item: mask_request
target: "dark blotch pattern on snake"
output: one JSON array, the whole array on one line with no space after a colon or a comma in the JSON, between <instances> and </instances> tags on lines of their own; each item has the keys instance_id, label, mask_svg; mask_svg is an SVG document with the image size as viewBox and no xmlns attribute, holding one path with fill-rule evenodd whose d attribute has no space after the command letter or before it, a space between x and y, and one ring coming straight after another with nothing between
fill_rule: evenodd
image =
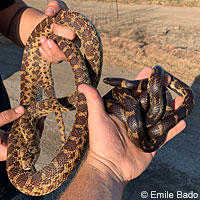
<instances>
[{"instance_id":1,"label":"dark blotch pattern on snake","mask_svg":"<svg viewBox=\"0 0 200 200\"><path fill-rule=\"evenodd\" d=\"M45 36L56 41L59 47L64 53L68 61L71 65L74 76L76 88L83 83L97 87L100 78L102 66L102 46L100 38L94 26L89 20L79 13L70 11L63 10L58 13L56 17L49 17L43 20L33 31L27 42L24 52L21 69L21 79L20 102L26 109L24 115L19 119L14 122L8 140L7 167L8 176L12 184L20 191L28 195L37 196L44 195L53 191L61 185L71 173L76 166L83 154L88 143L87 106L85 96L77 91L77 90L70 95L59 99L56 98L53 81L51 73L51 65L43 59L39 52L38 48L40 45L40 37ZM37 160L40 152L39 143L40 140L35 128L38 119L51 113L55 113L63 144L62 148L56 157L45 167L42 170L35 172L33 167ZM73 30L80 39L82 51L73 43L61 37L54 35L50 27L51 23L55 23L67 26ZM62 112L76 109L75 118L72 129L66 141ZM43 92L47 98L42 98Z\"/></svg>"},{"instance_id":2,"label":"dark blotch pattern on snake","mask_svg":"<svg viewBox=\"0 0 200 200\"><path fill-rule=\"evenodd\" d=\"M152 74L149 79L139 80L128 80L120 78L105 78L104 82L115 87L104 96L105 106L108 112L116 115L119 119L125 123L128 130L128 135L130 139L137 147L145 152L152 152L158 149L163 144L170 129L174 127L177 123L188 116L191 112L195 104L195 98L191 88L181 81L165 71L161 66L155 66ZM171 94L167 88L169 88L179 95L183 97L183 102L180 107L173 111L173 100ZM171 80L167 87L164 86L164 74L166 73L170 76ZM142 92L139 96L136 92Z\"/></svg>"},{"instance_id":3,"label":"dark blotch pattern on snake","mask_svg":"<svg viewBox=\"0 0 200 200\"><path fill-rule=\"evenodd\" d=\"M46 62L41 56L38 50L40 43L40 37L44 35L56 41L59 47L65 54L72 67L74 75L75 83L77 87L83 83L92 85L96 88L100 79L102 64L102 47L100 39L94 26L85 17L78 13L70 11L60 11L56 17L49 17L42 21L35 29L29 38L24 52L22 64L21 79L20 104L26 108L25 114L19 119L14 122L12 129L9 135L8 142L7 170L9 178L13 185L22 192L28 195L38 196L47 194L54 190L62 184L71 173L81 158L88 143L87 107L85 97L76 90L69 96L57 99L54 89L50 63ZM189 115L194 105L194 101L193 94L189 87L182 82L171 75L171 82L168 87L172 89L184 98L183 104L175 111L173 111L172 97L166 87L163 86L164 74L163 69L158 66L150 78L139 81L131 81L123 79L108 78L104 81L116 87L109 92L104 96L104 100L107 111L114 114L127 125L128 135L131 140L137 147L146 152L152 152L159 148L163 143L169 130L182 119ZM40 140L35 129L38 119L51 113L55 113L59 129L63 143L63 147L55 158L45 167L42 170L35 172L33 167L38 158L40 150L39 145ZM53 34L50 28L51 23L57 23L72 28L81 40L81 45L84 51L84 55L74 43ZM72 129L66 141L62 112L76 109L75 120ZM40 90L49 98L41 100ZM134 94L134 90L143 92L138 96Z\"/></svg>"}]
</instances>

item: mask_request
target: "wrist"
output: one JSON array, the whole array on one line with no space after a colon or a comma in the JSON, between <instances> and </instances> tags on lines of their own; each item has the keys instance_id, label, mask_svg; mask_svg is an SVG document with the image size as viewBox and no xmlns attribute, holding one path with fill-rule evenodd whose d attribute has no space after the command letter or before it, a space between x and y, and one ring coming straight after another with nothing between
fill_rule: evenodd
<instances>
[{"instance_id":1,"label":"wrist","mask_svg":"<svg viewBox=\"0 0 200 200\"><path fill-rule=\"evenodd\" d=\"M19 32L22 43L25 45L28 39L28 38L34 29L43 19L47 17L44 13L40 11L33 8L27 8L23 13L21 17L20 24Z\"/></svg>"},{"instance_id":2,"label":"wrist","mask_svg":"<svg viewBox=\"0 0 200 200\"><path fill-rule=\"evenodd\" d=\"M119 168L112 162L102 157L101 157L93 152L89 151L87 158L85 161L85 165L87 165L97 169L99 172L101 174L114 182L118 185L118 187L122 189L123 192L123 190L128 182L128 180L127 182L123 176L123 174Z\"/></svg>"},{"instance_id":3,"label":"wrist","mask_svg":"<svg viewBox=\"0 0 200 200\"><path fill-rule=\"evenodd\" d=\"M61 200L65 200L69 199L80 200L107 199L110 199L121 200L122 198L123 193L125 185L122 181L119 180L118 176L114 173L110 167L94 157L89 153L89 154L78 171L74 179L71 183L67 189L62 195L60 199Z\"/></svg>"}]
</instances>

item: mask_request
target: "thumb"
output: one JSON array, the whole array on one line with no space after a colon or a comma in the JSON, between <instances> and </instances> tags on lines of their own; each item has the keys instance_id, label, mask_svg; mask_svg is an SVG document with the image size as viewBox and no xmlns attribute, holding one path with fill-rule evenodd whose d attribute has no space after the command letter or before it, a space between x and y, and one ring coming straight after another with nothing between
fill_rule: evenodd
<instances>
[{"instance_id":1,"label":"thumb","mask_svg":"<svg viewBox=\"0 0 200 200\"><path fill-rule=\"evenodd\" d=\"M55 16L58 12L60 9L68 9L67 5L62 1L60 0L56 0L58 1L53 1L49 2L45 10L45 15L50 16Z\"/></svg>"},{"instance_id":2,"label":"thumb","mask_svg":"<svg viewBox=\"0 0 200 200\"><path fill-rule=\"evenodd\" d=\"M70 40L74 40L76 35L75 32L72 31L72 30L65 26L56 24L51 24L51 28L54 34L68 39Z\"/></svg>"},{"instance_id":3,"label":"thumb","mask_svg":"<svg viewBox=\"0 0 200 200\"><path fill-rule=\"evenodd\" d=\"M19 106L14 108L1 112L0 115L0 127L13 121L20 117L24 112L24 108L21 106Z\"/></svg>"},{"instance_id":4,"label":"thumb","mask_svg":"<svg viewBox=\"0 0 200 200\"><path fill-rule=\"evenodd\" d=\"M85 84L81 84L78 88L79 92L83 93L85 96L87 100L87 104L88 108L89 118L91 118L95 119L99 117L104 117L106 113L104 107L103 101L100 95L96 89L90 86Z\"/></svg>"}]
</instances>

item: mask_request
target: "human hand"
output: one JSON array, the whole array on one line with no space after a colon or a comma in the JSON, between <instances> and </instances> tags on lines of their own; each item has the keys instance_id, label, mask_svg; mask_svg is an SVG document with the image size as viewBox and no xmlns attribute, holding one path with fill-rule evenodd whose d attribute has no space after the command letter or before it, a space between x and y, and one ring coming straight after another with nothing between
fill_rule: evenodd
<instances>
[{"instance_id":1,"label":"human hand","mask_svg":"<svg viewBox=\"0 0 200 200\"><path fill-rule=\"evenodd\" d=\"M24 112L24 108L21 106L8 110L4 111L0 113L0 127L1 127L15 120L21 116ZM7 144L8 132L6 132L0 129L0 161L2 161L6 160L7 150Z\"/></svg>"},{"instance_id":2,"label":"human hand","mask_svg":"<svg viewBox=\"0 0 200 200\"><path fill-rule=\"evenodd\" d=\"M21 117L24 112L24 108L22 106L18 106L18 107L13 108L0 113L0 127L4 126L4 125L9 123ZM1 129L0 130L0 161L2 161L6 160L7 152L7 143L9 132L5 131ZM44 127L44 123L45 117L41 117L38 122L37 121L36 130L41 138L42 134Z\"/></svg>"},{"instance_id":3,"label":"human hand","mask_svg":"<svg viewBox=\"0 0 200 200\"><path fill-rule=\"evenodd\" d=\"M63 52L59 49L57 45L53 40L49 39L46 38L48 37L43 36L40 38L41 46L39 49L40 52L44 59L49 62L56 63L57 63L63 60L66 60L66 58ZM54 16L58 13L60 9L68 9L67 5L62 1L58 0L56 1L50 1L45 10L45 15L50 16ZM52 24L51 27L54 33L55 34L66 38L70 40L76 39L75 38L75 33L71 30L65 26L58 25L56 24Z\"/></svg>"},{"instance_id":4,"label":"human hand","mask_svg":"<svg viewBox=\"0 0 200 200\"><path fill-rule=\"evenodd\" d=\"M89 116L88 115L89 134L90 148L86 162L93 166L97 168L105 174L108 174L123 183L126 183L131 180L139 176L148 166L152 160L156 153L157 152L150 153L146 153L141 151L137 148L134 145L129 139L127 135L127 130L122 122L118 118L113 115L110 115L106 113L103 102L100 96L97 91L93 88L87 85L80 85L78 90L86 96L88 108ZM186 127L186 123L182 120L173 128L169 132L166 138L166 143L180 132ZM152 69L148 68L144 68L137 77L137 79L142 79L150 77ZM177 109L183 101L182 97L177 97L174 102L174 109ZM166 77L165 82L169 82L169 77Z\"/></svg>"}]
</instances>

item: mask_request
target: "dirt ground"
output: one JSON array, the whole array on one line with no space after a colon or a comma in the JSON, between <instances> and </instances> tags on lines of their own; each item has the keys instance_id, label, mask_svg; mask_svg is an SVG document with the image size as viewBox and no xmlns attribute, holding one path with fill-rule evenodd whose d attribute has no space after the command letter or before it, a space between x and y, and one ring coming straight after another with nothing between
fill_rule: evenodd
<instances>
[{"instance_id":1,"label":"dirt ground","mask_svg":"<svg viewBox=\"0 0 200 200\"><path fill-rule=\"evenodd\" d=\"M149 194L149 200L151 191L163 192L167 191L176 194L178 190L187 193L192 191L198 193L200 200L200 171L198 170L200 161L199 148L199 121L200 117L198 111L200 107L199 100L200 95L199 91L200 75L200 25L199 21L200 17L200 8L170 7L151 5L118 4L120 18L117 18L116 7L116 3L108 3L96 1L75 1L65 1L69 8L80 12L87 16L96 26L99 31L103 43L104 57L104 64L102 77L111 76L122 76L128 79L134 79L138 72L145 67L152 67L158 64L162 66L171 73L191 86L196 94L197 104L192 114L187 120L187 128L182 133L161 149L148 169L138 178L130 182L126 188L123 198L124 200L141 199L141 192L146 190ZM20 66L22 51L0 35L0 46L2 50L0 57L1 65L0 72L3 77L11 100L12 106L18 105L19 101L19 90ZM59 137L54 117L51 116L46 119L45 130L41 143L42 147L42 154L37 164L37 168L39 169L49 162L60 148ZM70 68L63 63L58 66L53 66L54 75L58 96L62 96L70 93L73 89L73 80ZM36 1L30 0L24 0L30 5L43 10L49 1L41 0ZM66 132L70 131L73 121L74 113L65 115L66 125ZM59 193L67 186L67 182L55 192L47 196L46 199L56 199ZM109 87L105 87L101 81L99 88L102 95L108 91ZM179 199L175 197L172 199Z\"/></svg>"}]
</instances>

